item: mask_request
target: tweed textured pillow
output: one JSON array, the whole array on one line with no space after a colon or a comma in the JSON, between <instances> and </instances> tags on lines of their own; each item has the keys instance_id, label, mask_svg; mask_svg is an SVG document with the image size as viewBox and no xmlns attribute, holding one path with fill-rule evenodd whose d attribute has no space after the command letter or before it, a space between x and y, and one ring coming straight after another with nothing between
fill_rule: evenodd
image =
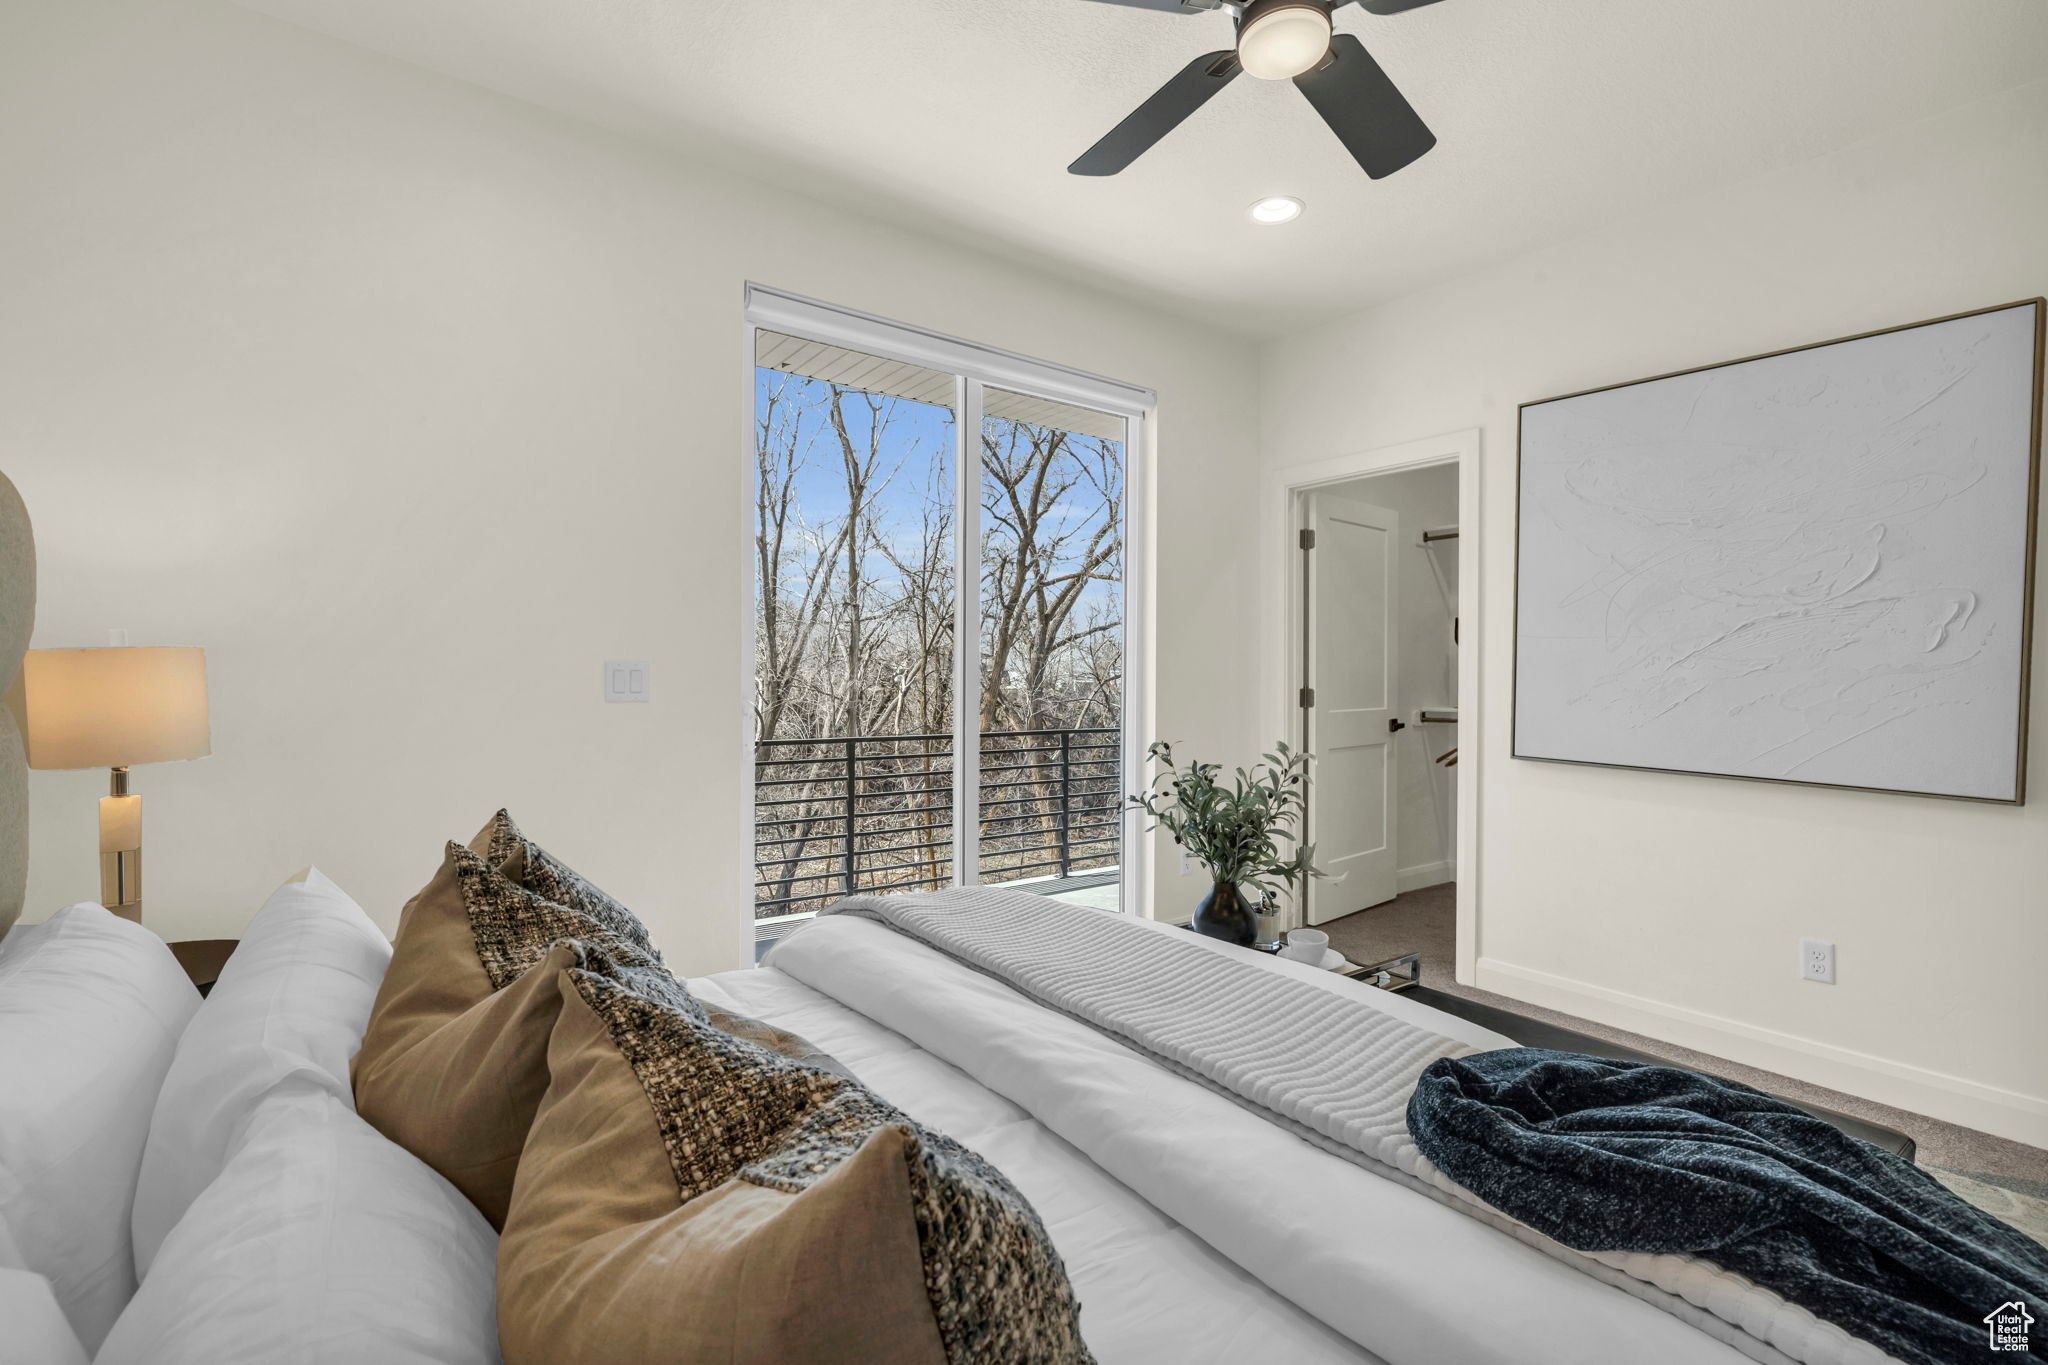
<instances>
[{"instance_id":1,"label":"tweed textured pillow","mask_svg":"<svg viewBox=\"0 0 2048 1365\"><path fill-rule=\"evenodd\" d=\"M523 834L506 810L501 808L469 844L469 848L508 878L546 900L584 914L608 930L641 946L659 963L661 959L644 924L630 909L618 902Z\"/></svg>"},{"instance_id":2,"label":"tweed textured pillow","mask_svg":"<svg viewBox=\"0 0 2048 1365\"><path fill-rule=\"evenodd\" d=\"M792 1060L825 1070L850 1079L855 1079L852 1072L836 1059L804 1038L749 1016L728 1012L707 1003L704 1007L711 1026L735 1037L758 1045Z\"/></svg>"},{"instance_id":3,"label":"tweed textured pillow","mask_svg":"<svg viewBox=\"0 0 2048 1365\"><path fill-rule=\"evenodd\" d=\"M524 835L506 809L500 809L467 846L503 877L551 903L584 914L603 928L641 947L655 965L663 964L660 953L653 947L644 924L629 910ZM754 1019L706 1005L708 1020L713 1026L789 1056L849 1076L841 1064L803 1038Z\"/></svg>"},{"instance_id":4,"label":"tweed textured pillow","mask_svg":"<svg viewBox=\"0 0 2048 1365\"><path fill-rule=\"evenodd\" d=\"M443 867L452 868L477 958L493 989L502 989L527 971L554 942L570 939L593 943L606 951L620 977L640 992L668 1002L699 1018L703 1008L676 982L653 951L579 910L554 902L512 880L469 849L450 842Z\"/></svg>"},{"instance_id":5,"label":"tweed textured pillow","mask_svg":"<svg viewBox=\"0 0 2048 1365\"><path fill-rule=\"evenodd\" d=\"M598 973L574 967L558 975L562 1003L547 1055L551 1081L529 1132L499 1250L499 1333L507 1365L567 1359L599 1365L661 1359L829 1365L1083 1365L1090 1360L1063 1265L1029 1203L994 1167L953 1141L919 1126L848 1078L770 1051Z\"/></svg>"}]
</instances>

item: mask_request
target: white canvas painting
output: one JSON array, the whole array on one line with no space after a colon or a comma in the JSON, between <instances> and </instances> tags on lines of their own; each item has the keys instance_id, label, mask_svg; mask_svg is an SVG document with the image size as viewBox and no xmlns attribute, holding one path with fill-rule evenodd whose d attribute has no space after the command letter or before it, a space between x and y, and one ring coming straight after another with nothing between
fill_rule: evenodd
<instances>
[{"instance_id":1,"label":"white canvas painting","mask_svg":"<svg viewBox=\"0 0 2048 1365\"><path fill-rule=\"evenodd\" d=\"M1524 407L1521 429L1515 755L1530 757L2010 801L2019 799L2038 304L2029 304Z\"/></svg>"}]
</instances>

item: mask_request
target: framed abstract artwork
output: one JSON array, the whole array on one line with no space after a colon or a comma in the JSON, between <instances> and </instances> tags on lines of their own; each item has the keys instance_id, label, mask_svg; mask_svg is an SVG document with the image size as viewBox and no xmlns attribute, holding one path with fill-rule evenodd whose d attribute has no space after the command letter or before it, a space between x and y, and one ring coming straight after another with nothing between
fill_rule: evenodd
<instances>
[{"instance_id":1,"label":"framed abstract artwork","mask_svg":"<svg viewBox=\"0 0 2048 1365\"><path fill-rule=\"evenodd\" d=\"M1526 404L1520 410L1513 752L1515 757L2013 803L2023 801L2046 302L2037 299Z\"/></svg>"}]
</instances>

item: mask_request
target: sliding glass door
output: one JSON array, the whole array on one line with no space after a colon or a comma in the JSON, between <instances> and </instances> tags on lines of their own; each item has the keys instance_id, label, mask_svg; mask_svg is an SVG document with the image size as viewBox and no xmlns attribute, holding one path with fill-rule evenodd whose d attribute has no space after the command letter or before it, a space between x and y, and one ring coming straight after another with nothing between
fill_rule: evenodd
<instances>
[{"instance_id":1,"label":"sliding glass door","mask_svg":"<svg viewBox=\"0 0 2048 1365\"><path fill-rule=\"evenodd\" d=\"M955 551L956 382L952 376L765 331L757 332L755 388L755 785L756 913L767 918L818 908L851 888L887 890L946 885L952 880Z\"/></svg>"},{"instance_id":2,"label":"sliding glass door","mask_svg":"<svg viewBox=\"0 0 2048 1365\"><path fill-rule=\"evenodd\" d=\"M1125 519L1125 421L1119 418L992 387L983 389L979 483L979 664L974 704L981 777L978 868L981 883L1054 884L1064 894L1106 906L1116 904L1115 873L1121 862Z\"/></svg>"},{"instance_id":3,"label":"sliding glass door","mask_svg":"<svg viewBox=\"0 0 2048 1365\"><path fill-rule=\"evenodd\" d=\"M1135 744L1128 722L1131 414L1109 412L1005 384L788 330L757 326L754 335L752 779L756 941L765 942L842 895L992 883L1118 910L1129 892L1123 793L1132 787Z\"/></svg>"}]
</instances>

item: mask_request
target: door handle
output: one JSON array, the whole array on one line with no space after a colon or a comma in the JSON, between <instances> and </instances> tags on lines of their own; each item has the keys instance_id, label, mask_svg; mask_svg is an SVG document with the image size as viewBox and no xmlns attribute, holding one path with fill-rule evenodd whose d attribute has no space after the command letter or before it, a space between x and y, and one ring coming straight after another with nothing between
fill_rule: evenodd
<instances>
[{"instance_id":1,"label":"door handle","mask_svg":"<svg viewBox=\"0 0 2048 1365\"><path fill-rule=\"evenodd\" d=\"M1390 717L1388 723L1388 728L1390 733L1397 733L1407 728L1405 723L1398 718Z\"/></svg>"}]
</instances>

